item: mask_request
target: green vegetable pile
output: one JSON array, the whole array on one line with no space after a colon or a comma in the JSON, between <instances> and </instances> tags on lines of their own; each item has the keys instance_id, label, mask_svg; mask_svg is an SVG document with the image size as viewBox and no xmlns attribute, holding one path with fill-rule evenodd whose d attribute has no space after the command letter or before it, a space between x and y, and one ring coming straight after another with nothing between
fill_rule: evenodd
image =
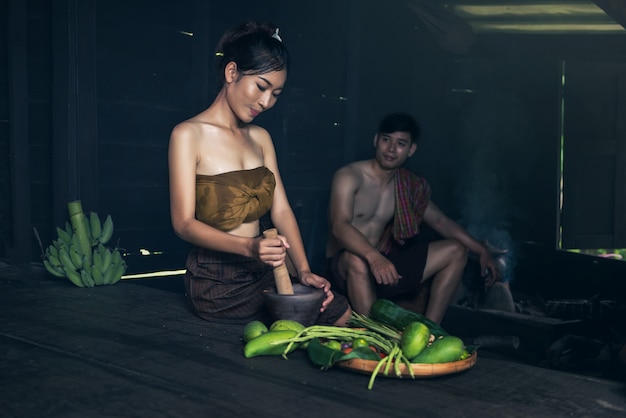
<instances>
[{"instance_id":1,"label":"green vegetable pile","mask_svg":"<svg viewBox=\"0 0 626 418\"><path fill-rule=\"evenodd\" d=\"M402 377L401 364L405 365L411 377L415 378L412 365L417 363L430 364L453 362L468 358L477 347L466 347L460 338L450 335L440 326L422 315L405 309L386 299L379 299L373 305L368 316L353 313L347 327L316 325L305 327L295 321L285 320L275 321L268 330L263 324L258 322L248 324L244 330L244 357L248 357L280 355L286 359L288 354L297 349L306 349L308 356L312 363L324 370L339 362L355 359L378 361L370 376L368 389L372 389L377 375L382 374L388 377L392 372L398 377Z\"/></svg>"},{"instance_id":2,"label":"green vegetable pile","mask_svg":"<svg viewBox=\"0 0 626 418\"><path fill-rule=\"evenodd\" d=\"M88 216L83 212L81 200L68 202L70 221L66 221L64 229L57 226L57 238L44 251L42 247L42 261L47 271L55 277L66 278L76 286L89 288L102 285L111 285L117 283L125 272L127 266L118 247L112 249L106 246L113 234L113 221L109 214L102 223L98 214L92 211Z\"/></svg>"}]
</instances>

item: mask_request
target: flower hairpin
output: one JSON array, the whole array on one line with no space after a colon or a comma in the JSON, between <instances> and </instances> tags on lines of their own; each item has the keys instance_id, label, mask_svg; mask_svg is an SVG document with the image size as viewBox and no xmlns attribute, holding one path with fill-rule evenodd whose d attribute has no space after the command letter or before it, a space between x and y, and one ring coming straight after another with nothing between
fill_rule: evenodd
<instances>
[{"instance_id":1,"label":"flower hairpin","mask_svg":"<svg viewBox=\"0 0 626 418\"><path fill-rule=\"evenodd\" d=\"M282 42L282 40L280 36L279 35L279 28L276 28L275 33L271 36L274 38L281 42Z\"/></svg>"}]
</instances>

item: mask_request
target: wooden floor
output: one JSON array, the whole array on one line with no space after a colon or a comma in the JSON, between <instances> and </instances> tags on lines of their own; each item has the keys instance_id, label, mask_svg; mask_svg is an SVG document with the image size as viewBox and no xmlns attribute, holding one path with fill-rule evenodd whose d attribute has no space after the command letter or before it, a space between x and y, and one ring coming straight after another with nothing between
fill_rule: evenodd
<instances>
[{"instance_id":1,"label":"wooden floor","mask_svg":"<svg viewBox=\"0 0 626 418\"><path fill-rule=\"evenodd\" d=\"M372 390L367 389L368 375L335 368L323 372L312 365L302 350L292 353L287 361L279 357L243 358L241 336L243 326L209 323L197 318L188 311L181 293L147 286L135 281L123 281L113 286L82 289L51 279L25 285L0 282L0 340L1 360L0 417L212 417L406 417L617 417L626 415L626 386L621 382L550 370L501 359L480 351L475 367L458 374L426 379L378 378Z\"/></svg>"}]
</instances>

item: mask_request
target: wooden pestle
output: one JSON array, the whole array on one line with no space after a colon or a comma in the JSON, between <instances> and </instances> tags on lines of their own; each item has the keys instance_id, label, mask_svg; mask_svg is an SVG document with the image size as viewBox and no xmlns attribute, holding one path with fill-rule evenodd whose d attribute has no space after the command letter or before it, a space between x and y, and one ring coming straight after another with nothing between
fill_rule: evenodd
<instances>
[{"instance_id":1,"label":"wooden pestle","mask_svg":"<svg viewBox=\"0 0 626 418\"><path fill-rule=\"evenodd\" d=\"M293 295L294 293L293 288L288 270L284 261L282 264L274 268L273 270L277 293L283 295ZM277 238L277 228L271 228L263 232L263 236L266 238Z\"/></svg>"}]
</instances>

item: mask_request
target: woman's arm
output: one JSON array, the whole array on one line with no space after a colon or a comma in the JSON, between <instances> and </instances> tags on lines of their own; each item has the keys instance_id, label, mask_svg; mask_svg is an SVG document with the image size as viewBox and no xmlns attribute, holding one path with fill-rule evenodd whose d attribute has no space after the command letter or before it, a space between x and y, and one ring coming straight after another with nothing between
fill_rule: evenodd
<instances>
[{"instance_id":1,"label":"woman's arm","mask_svg":"<svg viewBox=\"0 0 626 418\"><path fill-rule=\"evenodd\" d=\"M331 286L328 280L312 272L306 255L301 235L297 221L289 203L279 171L274 147L271 138L265 130L261 140L265 166L273 172L275 177L276 183L274 194L272 207L270 211L272 222L277 229L279 235L285 239L284 245L288 252L289 257L297 273L300 283L307 286L323 289L326 295L325 299L320 310L324 311L334 298L334 294L330 290Z\"/></svg>"},{"instance_id":2,"label":"woman's arm","mask_svg":"<svg viewBox=\"0 0 626 418\"><path fill-rule=\"evenodd\" d=\"M264 130L259 128L255 130L254 135L262 146L264 165L273 172L276 183L270 215L272 222L277 229L279 235L284 237L286 241L285 245L288 251L289 256L297 272L299 278L302 278L302 273L310 273L310 266L305 251L301 235L297 221L288 200L278 167L275 149L270 135Z\"/></svg>"}]
</instances>

